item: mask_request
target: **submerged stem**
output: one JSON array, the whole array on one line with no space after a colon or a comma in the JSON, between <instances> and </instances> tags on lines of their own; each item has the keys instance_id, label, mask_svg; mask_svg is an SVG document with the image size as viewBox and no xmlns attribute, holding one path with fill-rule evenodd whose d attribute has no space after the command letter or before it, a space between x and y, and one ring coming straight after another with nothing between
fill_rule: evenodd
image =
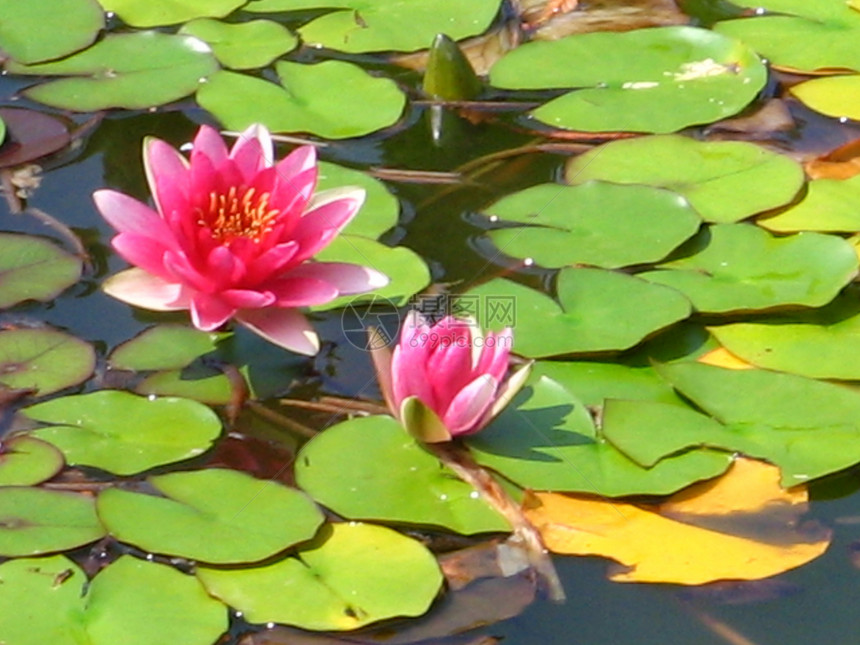
<instances>
[{"instance_id":1,"label":"submerged stem","mask_svg":"<svg viewBox=\"0 0 860 645\"><path fill-rule=\"evenodd\" d=\"M492 507L505 517L512 527L514 535L522 541L528 555L529 562L543 582L549 599L560 604L566 597L563 587L539 532L523 513L520 505L513 500L487 471L475 462L468 450L463 446L450 442L425 445L462 480L475 488Z\"/></svg>"}]
</instances>

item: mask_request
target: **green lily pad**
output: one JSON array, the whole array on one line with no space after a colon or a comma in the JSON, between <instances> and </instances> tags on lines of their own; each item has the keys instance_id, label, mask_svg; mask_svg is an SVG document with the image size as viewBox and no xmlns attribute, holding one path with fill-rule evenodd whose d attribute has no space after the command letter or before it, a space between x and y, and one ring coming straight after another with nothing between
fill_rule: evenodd
<instances>
[{"instance_id":1,"label":"green lily pad","mask_svg":"<svg viewBox=\"0 0 860 645\"><path fill-rule=\"evenodd\" d=\"M345 518L396 522L443 527L464 534L510 530L506 521L488 506L475 490L460 480L412 438L394 418L386 416L374 416L349 420L338 424L317 435L303 447L296 460L296 480L299 486L319 502Z\"/></svg>"},{"instance_id":2,"label":"green lily pad","mask_svg":"<svg viewBox=\"0 0 860 645\"><path fill-rule=\"evenodd\" d=\"M94 0L41 0L37 2L19 2L15 0L0 0L0 15L4 16L0 24L0 48L11 58L18 62L28 64L62 57L88 46L93 42L104 25L104 16L101 6Z\"/></svg>"},{"instance_id":3,"label":"green lily pad","mask_svg":"<svg viewBox=\"0 0 860 645\"><path fill-rule=\"evenodd\" d=\"M753 456L764 458L778 465L782 472L782 486L788 487L847 468L860 461L860 393L849 388L799 376L760 370L731 370L698 363L676 363L659 367L660 374L682 394L733 432L738 439L733 447Z\"/></svg>"},{"instance_id":4,"label":"green lily pad","mask_svg":"<svg viewBox=\"0 0 860 645\"><path fill-rule=\"evenodd\" d=\"M213 368L197 367L183 369L158 371L146 377L133 388L136 393L146 396L166 396L186 398L210 405L227 405L233 400L233 388L229 378L221 371Z\"/></svg>"},{"instance_id":5,"label":"green lily pad","mask_svg":"<svg viewBox=\"0 0 860 645\"><path fill-rule=\"evenodd\" d=\"M364 189L366 193L365 201L359 212L341 233L376 239L397 224L401 207L396 197L390 193L383 182L361 171L322 161L318 163L318 177L317 192L347 186L356 186Z\"/></svg>"},{"instance_id":6,"label":"green lily pad","mask_svg":"<svg viewBox=\"0 0 860 645\"><path fill-rule=\"evenodd\" d=\"M746 142L703 142L677 135L658 135L612 142L595 148L569 161L564 174L570 184L581 184L595 179L625 184L642 184L669 189L684 196L706 221L725 223L738 221L755 214L778 207L791 201L803 185L804 175L801 165L787 157Z\"/></svg>"},{"instance_id":7,"label":"green lily pad","mask_svg":"<svg viewBox=\"0 0 860 645\"><path fill-rule=\"evenodd\" d=\"M111 108L143 109L175 101L194 92L206 78L219 69L208 45L191 36L170 35L156 32L140 32L109 35L85 51L55 62L30 65L8 64L6 69L15 74L62 76L71 77L39 84L23 92L30 99L59 108L87 112Z\"/></svg>"},{"instance_id":8,"label":"green lily pad","mask_svg":"<svg viewBox=\"0 0 860 645\"><path fill-rule=\"evenodd\" d=\"M652 400L660 402L685 405L672 388L650 367L635 367L614 363L563 361L537 361L533 368L535 376L545 376L557 382L574 395L586 406L602 406L606 399Z\"/></svg>"},{"instance_id":9,"label":"green lily pad","mask_svg":"<svg viewBox=\"0 0 860 645\"><path fill-rule=\"evenodd\" d=\"M99 0L105 10L114 12L127 24L134 27L151 27L175 24L202 17L225 17L248 0L182 0L178 2L174 0Z\"/></svg>"},{"instance_id":10,"label":"green lily pad","mask_svg":"<svg viewBox=\"0 0 860 645\"><path fill-rule=\"evenodd\" d=\"M464 297L480 297L488 304L478 316L478 321L485 327L497 329L507 326L515 327L514 352L532 358L569 354L624 350L634 346L651 334L689 316L691 303L677 291L665 288L653 289L650 284L632 276L599 269L571 268L559 272L556 287L558 302L542 293L506 279L495 279L467 292ZM492 319L491 302L512 307L514 319L496 320Z\"/></svg>"},{"instance_id":11,"label":"green lily pad","mask_svg":"<svg viewBox=\"0 0 860 645\"><path fill-rule=\"evenodd\" d=\"M64 251L46 239L15 234L0 233L0 245L3 249L0 259L0 308L7 308L27 300L50 301L80 278L83 264L80 259Z\"/></svg>"},{"instance_id":12,"label":"green lily pad","mask_svg":"<svg viewBox=\"0 0 860 645\"><path fill-rule=\"evenodd\" d=\"M79 494L35 488L7 486L0 489L0 556L16 557L68 550L94 541L104 536L106 532L96 514L93 497Z\"/></svg>"},{"instance_id":13,"label":"green lily pad","mask_svg":"<svg viewBox=\"0 0 860 645\"><path fill-rule=\"evenodd\" d=\"M638 274L642 278L675 288L687 295L698 311L719 313L762 310L789 305L821 306L831 301L857 274L858 258L851 245L840 237L815 233L804 233L778 238L755 226L744 224L719 224L702 233L691 242L689 255L663 264L656 270Z\"/></svg>"},{"instance_id":14,"label":"green lily pad","mask_svg":"<svg viewBox=\"0 0 860 645\"><path fill-rule=\"evenodd\" d=\"M282 61L275 65L282 85L223 70L210 77L197 93L198 102L228 128L240 131L254 123L262 123L274 132L306 132L328 138L337 139L361 136L392 125L399 120L406 103L405 96L391 79L372 76L353 63L332 60L310 65ZM344 96L350 96L350 101L343 101Z\"/></svg>"},{"instance_id":15,"label":"green lily pad","mask_svg":"<svg viewBox=\"0 0 860 645\"><path fill-rule=\"evenodd\" d=\"M849 232L860 232L860 175L845 180L825 179L816 179L809 182L806 195L799 203L774 216L757 219L757 224L769 230L777 232L818 231Z\"/></svg>"},{"instance_id":16,"label":"green lily pad","mask_svg":"<svg viewBox=\"0 0 860 645\"><path fill-rule=\"evenodd\" d=\"M455 41L482 33L489 28L499 10L500 0L412 0L405 2L398 0L268 0L253 0L244 7L245 11L266 13L307 9L317 9L321 7L341 9L317 18L298 30L302 39L307 45L354 53L381 51L413 51L427 48L428 44L439 33L445 33Z\"/></svg>"},{"instance_id":17,"label":"green lily pad","mask_svg":"<svg viewBox=\"0 0 860 645\"><path fill-rule=\"evenodd\" d=\"M443 578L433 555L419 542L387 528L358 523L327 525L316 539L294 557L284 559L261 567L226 570L198 568L197 575L209 592L243 613L245 619L253 623L278 622L313 630L352 630L374 622L399 616L417 616L425 613L439 591Z\"/></svg>"},{"instance_id":18,"label":"green lily pad","mask_svg":"<svg viewBox=\"0 0 860 645\"><path fill-rule=\"evenodd\" d=\"M83 599L86 576L76 564L63 555L45 557L13 559L0 564L0 604L5 608L0 614L0 641L12 645L79 645L86 641L81 624L84 607Z\"/></svg>"},{"instance_id":19,"label":"green lily pad","mask_svg":"<svg viewBox=\"0 0 860 645\"><path fill-rule=\"evenodd\" d=\"M86 599L85 626L92 645L160 645L171 642L187 645L212 645L228 627L228 611L223 604L209 596L195 577L181 573L172 567L140 560L128 555L123 555L97 575L91 584Z\"/></svg>"},{"instance_id":20,"label":"green lily pad","mask_svg":"<svg viewBox=\"0 0 860 645\"><path fill-rule=\"evenodd\" d=\"M680 455L662 460L652 468L643 468L597 435L590 413L582 402L558 383L544 376L532 375L526 387L490 426L466 440L473 454L480 464L501 474L523 487L531 489L590 493L612 497L642 494L667 495L698 480L712 477L724 472L731 462L731 455L711 450L692 450Z\"/></svg>"},{"instance_id":21,"label":"green lily pad","mask_svg":"<svg viewBox=\"0 0 860 645\"><path fill-rule=\"evenodd\" d=\"M34 389L42 396L83 383L93 372L96 361L95 351L90 344L62 332L48 328L36 329L23 329L0 330L0 383L11 388Z\"/></svg>"},{"instance_id":22,"label":"green lily pad","mask_svg":"<svg viewBox=\"0 0 860 645\"><path fill-rule=\"evenodd\" d=\"M299 40L281 24L268 20L257 20L233 24L207 18L200 18L185 24L178 33L194 36L207 43L212 47L215 56L223 66L234 69L252 69L266 66L274 60L294 48Z\"/></svg>"},{"instance_id":23,"label":"green lily pad","mask_svg":"<svg viewBox=\"0 0 860 645\"><path fill-rule=\"evenodd\" d=\"M685 199L674 192L643 186L629 186L600 182L590 182L576 187L545 184L531 187L506 197L486 208L485 212L506 222L522 223L527 226L506 228L490 232L489 236L498 248L507 255L519 258L531 258L541 266L555 268L571 265L591 265L608 269L661 260L698 230L702 220Z\"/></svg>"},{"instance_id":24,"label":"green lily pad","mask_svg":"<svg viewBox=\"0 0 860 645\"><path fill-rule=\"evenodd\" d=\"M798 84L791 88L791 92L806 105L816 111L832 117L860 120L860 75L847 75L815 79ZM856 37L860 37L860 28L856 33Z\"/></svg>"},{"instance_id":25,"label":"green lily pad","mask_svg":"<svg viewBox=\"0 0 860 645\"><path fill-rule=\"evenodd\" d=\"M602 433L613 445L641 466L651 468L662 459L692 447L708 446L734 450L731 433L719 422L688 407L650 401L608 400L603 410Z\"/></svg>"},{"instance_id":26,"label":"green lily pad","mask_svg":"<svg viewBox=\"0 0 860 645\"><path fill-rule=\"evenodd\" d=\"M220 420L211 409L197 402L176 398L146 398L120 391L101 391L93 393L58 398L23 409L21 414L51 426L33 431L33 435L58 447L64 454L68 464L92 466L121 475L131 475L154 467L187 459L205 452L221 432Z\"/></svg>"},{"instance_id":27,"label":"green lily pad","mask_svg":"<svg viewBox=\"0 0 860 645\"><path fill-rule=\"evenodd\" d=\"M777 66L810 72L823 69L846 68L860 71L860 51L856 46L860 33L860 13L852 2L843 0L818 0L811 2L800 0L754 0L754 2L736 2L743 6L766 9L770 14L717 23L715 27L717 31L740 39L746 42Z\"/></svg>"},{"instance_id":28,"label":"green lily pad","mask_svg":"<svg viewBox=\"0 0 860 645\"><path fill-rule=\"evenodd\" d=\"M138 371L163 370L184 368L202 355L215 351L217 342L229 334L214 332L203 332L193 328L180 325L157 325L149 328L132 339L116 347L108 358L111 368Z\"/></svg>"},{"instance_id":29,"label":"green lily pad","mask_svg":"<svg viewBox=\"0 0 860 645\"><path fill-rule=\"evenodd\" d=\"M7 128L6 124L2 118L0 118L0 143L1 145L4 141L6 136Z\"/></svg>"},{"instance_id":30,"label":"green lily pad","mask_svg":"<svg viewBox=\"0 0 860 645\"><path fill-rule=\"evenodd\" d=\"M726 349L748 362L759 367L817 378L860 380L860 364L845 358L860 354L860 307L856 293L850 292L826 307L804 314L782 316L761 322L746 322L709 327L709 330Z\"/></svg>"},{"instance_id":31,"label":"green lily pad","mask_svg":"<svg viewBox=\"0 0 860 645\"><path fill-rule=\"evenodd\" d=\"M0 616L0 641L13 645L78 645L85 643L92 645L158 645L173 641L191 645L211 645L228 627L227 609L224 605L208 596L197 580L168 566L138 560L124 554L100 572L89 585L83 572L74 562L63 556L11 560L0 565L0 601L6 610Z\"/></svg>"},{"instance_id":32,"label":"green lily pad","mask_svg":"<svg viewBox=\"0 0 860 645\"><path fill-rule=\"evenodd\" d=\"M48 443L26 435L18 435L0 442L0 486L31 486L50 479L62 469L64 464L63 455L55 447Z\"/></svg>"},{"instance_id":33,"label":"green lily pad","mask_svg":"<svg viewBox=\"0 0 860 645\"><path fill-rule=\"evenodd\" d=\"M97 505L99 517L115 538L150 552L183 557L206 562L223 564L259 561L314 536L324 517L315 504L302 493L272 481L260 480L238 471L223 469L211 469L202 471L180 472L150 477L148 481L164 498L115 488L106 490L99 495Z\"/></svg>"},{"instance_id":34,"label":"green lily pad","mask_svg":"<svg viewBox=\"0 0 860 645\"><path fill-rule=\"evenodd\" d=\"M355 235L341 235L315 256L316 260L330 262L344 262L368 266L389 277L389 283L384 287L363 294L341 297L313 309L318 310L328 310L359 302L371 301L375 298L384 298L402 306L415 294L427 287L431 281L430 270L422 258L412 250L405 247L390 247L371 239Z\"/></svg>"},{"instance_id":35,"label":"green lily pad","mask_svg":"<svg viewBox=\"0 0 860 645\"><path fill-rule=\"evenodd\" d=\"M766 82L766 68L743 42L706 30L683 25L636 30L623 33L600 32L570 36L552 41L533 41L508 52L491 68L490 79L494 86L507 89L528 89L581 88L550 101L529 113L536 119L553 127L592 132L621 131L668 133L696 124L712 122L736 114L753 100Z\"/></svg>"}]
</instances>

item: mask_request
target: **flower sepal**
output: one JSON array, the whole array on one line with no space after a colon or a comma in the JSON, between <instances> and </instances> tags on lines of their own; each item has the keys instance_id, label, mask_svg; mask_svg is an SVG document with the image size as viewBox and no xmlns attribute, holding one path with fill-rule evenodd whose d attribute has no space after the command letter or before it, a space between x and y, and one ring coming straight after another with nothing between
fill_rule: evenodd
<instances>
[{"instance_id":1,"label":"flower sepal","mask_svg":"<svg viewBox=\"0 0 860 645\"><path fill-rule=\"evenodd\" d=\"M410 396L402 401L399 412L400 421L409 434L422 443L440 443L450 441L453 437L439 416L416 396Z\"/></svg>"}]
</instances>

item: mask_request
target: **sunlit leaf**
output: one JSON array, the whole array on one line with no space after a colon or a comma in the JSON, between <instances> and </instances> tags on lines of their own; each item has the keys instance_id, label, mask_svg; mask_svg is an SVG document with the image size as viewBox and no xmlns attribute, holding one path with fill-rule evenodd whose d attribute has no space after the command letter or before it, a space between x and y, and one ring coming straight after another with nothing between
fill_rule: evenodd
<instances>
[{"instance_id":1,"label":"sunlit leaf","mask_svg":"<svg viewBox=\"0 0 860 645\"><path fill-rule=\"evenodd\" d=\"M163 497L138 493L115 488L103 491L98 498L98 515L115 538L150 552L178 556L211 563L237 563L258 561L312 537L323 520L322 512L304 494L275 482L256 479L239 471L223 469L209 469L200 471L178 472L151 477L148 481Z\"/></svg>"},{"instance_id":2,"label":"sunlit leaf","mask_svg":"<svg viewBox=\"0 0 860 645\"><path fill-rule=\"evenodd\" d=\"M729 455L709 450L694 450L662 460L652 468L644 468L627 457L598 435L589 411L577 397L558 383L544 376L533 375L526 387L490 426L467 440L473 454L479 463L503 475L523 487L535 490L585 492L612 497L641 494L669 494L695 481L712 477L722 473L730 463Z\"/></svg>"},{"instance_id":3,"label":"sunlit leaf","mask_svg":"<svg viewBox=\"0 0 860 645\"><path fill-rule=\"evenodd\" d=\"M15 0L0 0L0 15L4 16L0 24L0 48L11 58L21 63L32 63L62 57L90 45L104 25L104 16L101 6L94 0L40 0L36 2L22 2Z\"/></svg>"},{"instance_id":4,"label":"sunlit leaf","mask_svg":"<svg viewBox=\"0 0 860 645\"><path fill-rule=\"evenodd\" d=\"M804 377L761 370L744 370L726 369L698 363L676 363L659 366L661 375L699 408L725 426L725 433L712 439L724 448L738 450L751 456L765 459L779 466L782 472L782 485L788 487L850 467L860 460L860 393L850 388ZM699 445L709 439L697 433L685 432L684 426L677 426L676 445ZM672 412L665 409L660 414Z\"/></svg>"},{"instance_id":5,"label":"sunlit leaf","mask_svg":"<svg viewBox=\"0 0 860 645\"><path fill-rule=\"evenodd\" d=\"M294 48L299 41L283 25L269 20L256 20L233 24L207 18L200 18L185 24L178 33L194 36L207 43L212 47L215 56L224 67L235 69L248 69L266 66L275 59Z\"/></svg>"},{"instance_id":6,"label":"sunlit leaf","mask_svg":"<svg viewBox=\"0 0 860 645\"><path fill-rule=\"evenodd\" d=\"M50 425L32 432L35 436L57 446L70 464L92 466L123 475L133 474L161 465L186 459L203 453L221 432L221 423L213 411L200 403L178 398L145 398L125 392L105 390L88 394L63 397L25 408L22 413L32 419Z\"/></svg>"},{"instance_id":7,"label":"sunlit leaf","mask_svg":"<svg viewBox=\"0 0 860 645\"><path fill-rule=\"evenodd\" d=\"M464 297L481 298L499 308L512 308L508 316L500 316L500 311L490 310L489 305L479 311L478 320L484 327L501 328L508 325L514 325L517 331L514 341L514 352L529 357L536 357L628 349L637 344L647 336L688 316L690 312L690 302L674 289L660 288L632 276L598 269L570 268L559 272L556 288L558 301L542 293L506 279L494 279L467 292Z\"/></svg>"},{"instance_id":8,"label":"sunlit leaf","mask_svg":"<svg viewBox=\"0 0 860 645\"><path fill-rule=\"evenodd\" d=\"M715 27L717 31L742 39L777 66L807 72L825 69L846 68L860 71L860 50L854 46L860 36L860 13L855 5L844 0L818 0L811 2L800 0L754 0L754 2L737 0L735 4L756 9L761 8L767 10L767 14L718 23Z\"/></svg>"},{"instance_id":9,"label":"sunlit leaf","mask_svg":"<svg viewBox=\"0 0 860 645\"><path fill-rule=\"evenodd\" d=\"M0 308L7 308L26 300L48 301L54 298L80 278L83 264L80 259L67 253L51 242L42 238L6 233L0 233L0 244L4 252L0 255Z\"/></svg>"},{"instance_id":10,"label":"sunlit leaf","mask_svg":"<svg viewBox=\"0 0 860 645\"><path fill-rule=\"evenodd\" d=\"M278 622L315 630L349 630L392 617L421 615L428 609L442 584L442 576L434 557L423 545L390 529L361 523L327 525L312 542L292 557L259 567L228 570L198 568L197 575L210 593L243 612L245 619L253 623Z\"/></svg>"},{"instance_id":11,"label":"sunlit leaf","mask_svg":"<svg viewBox=\"0 0 860 645\"><path fill-rule=\"evenodd\" d=\"M34 485L51 478L61 470L64 464L63 454L50 444L26 435L17 435L0 442L0 486L27 486Z\"/></svg>"},{"instance_id":12,"label":"sunlit leaf","mask_svg":"<svg viewBox=\"0 0 860 645\"><path fill-rule=\"evenodd\" d=\"M141 561L126 554L104 569L89 583L80 568L65 556L11 560L0 565L0 602L5 609L0 615L0 641L13 645L80 645L84 643L91 645L160 645L173 641L191 645L211 645L227 627L228 615L224 605L208 596L196 579L165 565Z\"/></svg>"},{"instance_id":13,"label":"sunlit leaf","mask_svg":"<svg viewBox=\"0 0 860 645\"><path fill-rule=\"evenodd\" d=\"M18 645L80 645L86 638L81 624L84 608L84 587L87 581L85 575L75 563L64 556L59 555L41 558L23 558L8 560L0 565L0 604L4 609L0 614L0 642Z\"/></svg>"},{"instance_id":14,"label":"sunlit leaf","mask_svg":"<svg viewBox=\"0 0 860 645\"><path fill-rule=\"evenodd\" d=\"M0 383L13 388L32 388L43 396L81 383L91 376L96 360L95 351L90 344L60 331L48 328L34 329L23 328L0 331Z\"/></svg>"},{"instance_id":15,"label":"sunlit leaf","mask_svg":"<svg viewBox=\"0 0 860 645\"><path fill-rule=\"evenodd\" d=\"M761 218L757 222L760 226L776 232L817 231L860 232L860 175L845 180L829 179L817 179L809 182L806 195L799 203L772 217Z\"/></svg>"},{"instance_id":16,"label":"sunlit leaf","mask_svg":"<svg viewBox=\"0 0 860 645\"><path fill-rule=\"evenodd\" d=\"M499 11L500 0L412 0L405 2L394 0L265 0L254 0L244 7L246 11L267 13L324 7L340 9L319 17L303 26L299 31L303 41L311 46L322 47L355 53L392 50L409 51L424 49L437 34L444 33L456 40L479 34L488 28Z\"/></svg>"},{"instance_id":17,"label":"sunlit leaf","mask_svg":"<svg viewBox=\"0 0 860 645\"><path fill-rule=\"evenodd\" d=\"M136 27L150 27L174 24L202 17L225 17L248 0L182 0L178 2L174 0L99 0L105 10L114 12L127 24Z\"/></svg>"},{"instance_id":18,"label":"sunlit leaf","mask_svg":"<svg viewBox=\"0 0 860 645\"><path fill-rule=\"evenodd\" d=\"M92 645L162 645L169 642L182 643L186 645L211 645L228 627L227 607L210 597L194 577L181 573L171 566L143 561L128 555L122 555L97 575L90 585L86 598L85 629Z\"/></svg>"},{"instance_id":19,"label":"sunlit leaf","mask_svg":"<svg viewBox=\"0 0 860 645\"><path fill-rule=\"evenodd\" d=\"M178 325L157 325L147 329L128 341L116 347L109 357L109 363L112 368L139 371L174 369L185 367L197 358L216 349L216 343L227 335L215 332L202 332L194 328Z\"/></svg>"},{"instance_id":20,"label":"sunlit leaf","mask_svg":"<svg viewBox=\"0 0 860 645\"><path fill-rule=\"evenodd\" d=\"M392 417L374 416L346 421L329 428L304 445L296 460L296 477L298 485L319 502L346 518L440 526L465 534L508 530L507 522L488 507L475 490L461 481L415 441Z\"/></svg>"},{"instance_id":21,"label":"sunlit leaf","mask_svg":"<svg viewBox=\"0 0 860 645\"><path fill-rule=\"evenodd\" d=\"M625 33L601 32L570 36L552 41L534 41L512 50L492 67L490 79L494 86L509 89L581 88L553 99L530 113L535 119L555 127L584 131L628 131L662 133L674 132L690 125L710 122L736 114L754 99L766 81L766 69L754 53L742 42L707 30L685 26L674 26L629 31Z\"/></svg>"},{"instance_id":22,"label":"sunlit leaf","mask_svg":"<svg viewBox=\"0 0 860 645\"><path fill-rule=\"evenodd\" d=\"M850 292L829 306L806 313L778 316L762 322L743 322L709 327L710 331L724 347L737 356L759 367L817 378L860 380L860 364L845 357L860 355L860 304L855 293Z\"/></svg>"},{"instance_id":23,"label":"sunlit leaf","mask_svg":"<svg viewBox=\"0 0 860 645\"><path fill-rule=\"evenodd\" d=\"M364 189L366 194L364 202L359 212L350 222L342 232L346 234L376 239L397 224L400 210L400 206L396 197L388 190L383 182L361 171L328 162L322 161L317 164L319 172L317 190L320 191L347 186L356 186Z\"/></svg>"},{"instance_id":24,"label":"sunlit leaf","mask_svg":"<svg viewBox=\"0 0 860 645\"><path fill-rule=\"evenodd\" d=\"M643 186L626 186L602 182L590 182L584 185L572 187L553 184L541 184L507 196L483 210L486 214L500 218L504 223L514 222L524 225L492 231L488 234L501 252L514 257L531 258L539 265L552 268L574 265L591 265L608 269L661 260L698 230L702 220L685 199L674 192Z\"/></svg>"},{"instance_id":25,"label":"sunlit leaf","mask_svg":"<svg viewBox=\"0 0 860 645\"><path fill-rule=\"evenodd\" d=\"M846 75L815 79L798 84L791 88L791 92L806 105L814 110L832 117L849 119L860 120L860 75ZM856 33L860 37L860 28Z\"/></svg>"},{"instance_id":26,"label":"sunlit leaf","mask_svg":"<svg viewBox=\"0 0 860 645\"><path fill-rule=\"evenodd\" d=\"M684 404L670 386L650 367L634 367L613 363L562 361L537 361L534 366L534 374L546 376L564 386L569 392L574 393L586 406L602 406L605 399L653 400L668 403Z\"/></svg>"},{"instance_id":27,"label":"sunlit leaf","mask_svg":"<svg viewBox=\"0 0 860 645\"><path fill-rule=\"evenodd\" d=\"M197 96L199 103L227 127L234 130L242 130L254 123L262 123L275 132L306 132L329 138L339 139L360 136L392 125L398 121L405 105L405 97L392 80L371 75L352 63L331 60L315 64L305 64L283 61L275 65L282 85L224 70L215 74L199 89ZM350 101L342 100L348 94Z\"/></svg>"},{"instance_id":28,"label":"sunlit leaf","mask_svg":"<svg viewBox=\"0 0 860 645\"><path fill-rule=\"evenodd\" d=\"M804 233L783 237L776 237L756 226L744 224L721 224L704 231L691 241L686 253L681 257L661 265L658 270L641 273L639 277L677 289L689 297L696 309L703 312L729 312L762 310L788 305L821 306L832 300L857 273L858 259L850 244L836 236L813 233Z\"/></svg>"},{"instance_id":29,"label":"sunlit leaf","mask_svg":"<svg viewBox=\"0 0 860 645\"><path fill-rule=\"evenodd\" d=\"M640 505L540 492L532 498L527 514L540 531L548 547L556 553L605 556L619 562L610 578L620 582L657 582L697 585L719 580L753 580L768 577L803 565L823 554L830 542L829 534L805 535L796 530L797 517L805 511L806 490L783 491L778 484L779 474L772 466L749 460L737 460L727 474L715 481L698 484L682 491L662 505ZM743 520L755 522L762 534L748 533Z\"/></svg>"},{"instance_id":30,"label":"sunlit leaf","mask_svg":"<svg viewBox=\"0 0 860 645\"><path fill-rule=\"evenodd\" d=\"M405 247L390 247L371 239L355 235L341 235L315 256L316 260L330 262L344 262L368 266L389 277L389 282L386 286L364 294L341 297L314 309L327 310L361 302L371 301L375 298L384 298L398 304L405 304L410 297L427 287L431 281L430 269L422 258L412 250Z\"/></svg>"},{"instance_id":31,"label":"sunlit leaf","mask_svg":"<svg viewBox=\"0 0 860 645\"><path fill-rule=\"evenodd\" d=\"M104 536L106 532L96 514L93 497L80 494L24 487L0 487L0 556L12 557L41 554L71 549L94 541Z\"/></svg>"},{"instance_id":32,"label":"sunlit leaf","mask_svg":"<svg viewBox=\"0 0 860 645\"><path fill-rule=\"evenodd\" d=\"M0 150L0 168L18 166L61 150L70 143L71 137L67 123L57 117L30 109L5 107L0 109L0 122L5 124L6 142L3 141L3 126L0 126L0 143L6 143Z\"/></svg>"},{"instance_id":33,"label":"sunlit leaf","mask_svg":"<svg viewBox=\"0 0 860 645\"><path fill-rule=\"evenodd\" d=\"M177 100L195 91L203 79L214 73L218 67L209 47L197 38L153 32L110 34L89 49L55 62L30 65L7 64L9 71L16 74L63 76L69 77L37 85L24 92L29 98L55 107L84 112L113 108L144 109Z\"/></svg>"},{"instance_id":34,"label":"sunlit leaf","mask_svg":"<svg viewBox=\"0 0 860 645\"><path fill-rule=\"evenodd\" d=\"M149 375L133 388L136 393L146 396L166 396L186 398L212 405L227 405L233 400L233 386L229 378L222 372L213 368L209 369L205 368L196 369L187 368L179 370L162 370Z\"/></svg>"},{"instance_id":35,"label":"sunlit leaf","mask_svg":"<svg viewBox=\"0 0 860 645\"><path fill-rule=\"evenodd\" d=\"M750 143L729 141L703 142L677 135L658 135L612 142L595 148L570 160L565 171L567 182L578 185L594 179L626 184L644 184L668 189L683 195L707 222L733 222L788 203L803 185L804 175L800 165L788 157Z\"/></svg>"}]
</instances>

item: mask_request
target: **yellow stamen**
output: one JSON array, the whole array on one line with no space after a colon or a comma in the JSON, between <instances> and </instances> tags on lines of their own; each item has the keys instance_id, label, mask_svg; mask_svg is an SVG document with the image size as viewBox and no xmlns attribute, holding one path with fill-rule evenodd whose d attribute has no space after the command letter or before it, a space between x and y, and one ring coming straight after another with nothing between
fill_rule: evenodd
<instances>
[{"instance_id":1,"label":"yellow stamen","mask_svg":"<svg viewBox=\"0 0 860 645\"><path fill-rule=\"evenodd\" d=\"M245 189L241 192L233 185L226 194L213 191L209 196L208 211L201 214L197 224L210 228L215 239L223 243L228 243L237 238L245 238L258 242L271 231L280 211L269 207L270 193L265 192L258 195L254 187Z\"/></svg>"}]
</instances>

